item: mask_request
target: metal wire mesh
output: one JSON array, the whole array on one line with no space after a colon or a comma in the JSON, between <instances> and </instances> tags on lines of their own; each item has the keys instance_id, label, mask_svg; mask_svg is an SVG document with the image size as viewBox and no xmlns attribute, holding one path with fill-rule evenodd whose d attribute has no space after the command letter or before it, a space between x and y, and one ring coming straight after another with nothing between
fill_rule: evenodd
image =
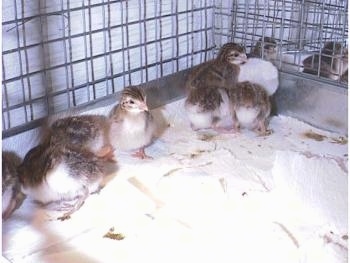
<instances>
[{"instance_id":1,"label":"metal wire mesh","mask_svg":"<svg viewBox=\"0 0 350 263\"><path fill-rule=\"evenodd\" d=\"M2 53L3 137L36 126L41 119L51 114L86 104L106 97L119 91L127 85L144 83L186 69L211 58L214 45L212 35L213 0L200 1L132 0L128 1L112 0L55 0L51 1L35 0L6 0L3 4L3 48Z\"/></svg>"},{"instance_id":2,"label":"metal wire mesh","mask_svg":"<svg viewBox=\"0 0 350 263\"><path fill-rule=\"evenodd\" d=\"M321 51L327 42L331 41L342 44L342 52L347 53L348 39L348 1L344 0L314 0L309 1L281 0L277 1L263 0L248 1L236 0L222 0L216 1L215 22L215 43L219 46L229 41L245 44L248 54L260 39L266 37L271 37L276 40L278 53L276 66L277 65L281 71L297 74L303 77L311 77L306 74L301 74L302 70L302 61L308 56ZM332 83L344 87L348 85L339 81L336 83ZM320 74L316 74L318 78Z\"/></svg>"},{"instance_id":3,"label":"metal wire mesh","mask_svg":"<svg viewBox=\"0 0 350 263\"><path fill-rule=\"evenodd\" d=\"M55 113L101 100L118 92L127 85L145 83L191 67L212 58L220 46L229 41L243 43L249 53L260 38L267 36L275 38L278 48L278 66L280 70L304 77L310 76L301 72L303 59L314 52L319 52L327 41L337 41L347 47L348 29L348 2L344 0L283 0L277 1L263 0L193 0L189 1L149 0L7 0L3 2L2 85L2 112L3 138L39 125L41 119ZM345 86L344 83L333 81L333 84Z\"/></svg>"}]
</instances>

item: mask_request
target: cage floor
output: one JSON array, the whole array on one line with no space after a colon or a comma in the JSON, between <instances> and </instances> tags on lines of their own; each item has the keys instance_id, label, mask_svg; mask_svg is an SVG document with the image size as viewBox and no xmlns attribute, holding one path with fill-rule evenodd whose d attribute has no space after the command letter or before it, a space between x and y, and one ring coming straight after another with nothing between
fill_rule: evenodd
<instances>
[{"instance_id":1,"label":"cage floor","mask_svg":"<svg viewBox=\"0 0 350 263\"><path fill-rule=\"evenodd\" d=\"M244 130L239 134L217 134L212 130L192 132L183 110L183 99L154 110L166 121L167 130L146 151L154 160L140 160L130 157L129 153L117 153L119 171L109 177L109 181L99 194L91 195L82 207L68 220L62 222L54 219L61 213L37 207L27 198L24 203L3 226L3 255L12 262L245 262L325 262L345 262L347 257L347 139L341 135L320 130L290 117L274 116L269 124L274 133L267 137L258 137L252 132ZM108 109L104 108L97 111L104 114Z\"/></svg>"}]
</instances>

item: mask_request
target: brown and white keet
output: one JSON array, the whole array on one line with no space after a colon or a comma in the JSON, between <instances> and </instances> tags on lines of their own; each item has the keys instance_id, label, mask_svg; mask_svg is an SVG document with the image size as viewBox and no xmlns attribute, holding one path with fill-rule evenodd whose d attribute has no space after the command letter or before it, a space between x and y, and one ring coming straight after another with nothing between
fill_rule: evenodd
<instances>
[{"instance_id":1,"label":"brown and white keet","mask_svg":"<svg viewBox=\"0 0 350 263\"><path fill-rule=\"evenodd\" d=\"M242 126L253 130L260 135L268 135L272 132L267 128L268 123L268 119L270 115L271 109L271 105L269 97L266 91L261 85L249 82L242 82L230 88L228 92L231 105L231 111L233 122L233 131L238 132Z\"/></svg>"},{"instance_id":2,"label":"brown and white keet","mask_svg":"<svg viewBox=\"0 0 350 263\"><path fill-rule=\"evenodd\" d=\"M98 156L110 161L115 161L114 154L114 150L109 140L110 121L106 116L100 115L77 115L75 116L70 116L60 119L59 119L52 123L47 138L53 143L68 145L83 149L91 152Z\"/></svg>"},{"instance_id":3,"label":"brown and white keet","mask_svg":"<svg viewBox=\"0 0 350 263\"><path fill-rule=\"evenodd\" d=\"M59 210L66 209L69 210L57 219L62 220L69 219L71 215L81 207L88 196L100 189L105 174L106 161L92 153L83 149L72 146L57 144L51 141L37 146L30 150L26 155L22 163L18 169L19 178L22 185L22 191L30 198L44 205L48 205L54 203L58 203ZM73 201L73 205L67 205L66 201Z\"/></svg>"},{"instance_id":4,"label":"brown and white keet","mask_svg":"<svg viewBox=\"0 0 350 263\"><path fill-rule=\"evenodd\" d=\"M195 68L189 77L186 84L187 92L187 96L185 102L185 109L193 130L211 128L218 129L221 125L225 125L224 122L225 118L229 113L228 99L226 89L230 86L234 85L237 81L241 65L245 63L247 59L244 48L238 44L234 43L227 43L221 47L217 56L214 60L207 62L200 67Z\"/></svg>"},{"instance_id":5,"label":"brown and white keet","mask_svg":"<svg viewBox=\"0 0 350 263\"><path fill-rule=\"evenodd\" d=\"M303 60L303 65L304 67L303 72L315 75L318 75L335 80L339 80L340 79L345 82L347 81L347 75L346 73L348 69L348 51L346 47L340 43L331 41L330 42L326 42L324 46L321 51L321 55L319 54L314 54L310 56Z\"/></svg>"},{"instance_id":6,"label":"brown and white keet","mask_svg":"<svg viewBox=\"0 0 350 263\"><path fill-rule=\"evenodd\" d=\"M122 92L119 103L110 111L109 115L110 123L111 123L109 135L110 141L113 147L122 151L136 151L133 156L141 159L152 158L145 153L145 147L151 144L154 138L156 130L156 124L152 115L147 106L146 95L142 88L135 86L128 86Z\"/></svg>"}]
</instances>

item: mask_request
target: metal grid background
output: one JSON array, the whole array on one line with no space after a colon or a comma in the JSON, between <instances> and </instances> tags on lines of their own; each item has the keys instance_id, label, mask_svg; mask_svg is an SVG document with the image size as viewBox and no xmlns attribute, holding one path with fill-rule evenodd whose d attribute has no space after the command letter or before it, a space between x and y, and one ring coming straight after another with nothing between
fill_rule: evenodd
<instances>
[{"instance_id":1,"label":"metal grid background","mask_svg":"<svg viewBox=\"0 0 350 263\"><path fill-rule=\"evenodd\" d=\"M305 57L320 51L328 40L341 43L345 50L348 46L348 0L281 0L277 1L263 0L221 0L216 1L215 20L215 44L219 46L229 41L245 44L248 53L261 37L272 37L276 40L278 53L276 66L282 71L295 74L302 77L314 78L308 74L302 74L302 62ZM340 86L347 87L347 84L333 81L332 84ZM327 79L317 78L322 81L328 81Z\"/></svg>"},{"instance_id":2,"label":"metal grid background","mask_svg":"<svg viewBox=\"0 0 350 263\"><path fill-rule=\"evenodd\" d=\"M3 137L19 132L39 124L41 119L49 115L105 98L121 90L127 85L144 83L188 68L212 58L213 40L212 33L213 1L209 0L202 1L134 0L125 1L101 0L5 0L3 4L2 93L2 111Z\"/></svg>"},{"instance_id":3,"label":"metal grid background","mask_svg":"<svg viewBox=\"0 0 350 263\"><path fill-rule=\"evenodd\" d=\"M271 36L276 39L279 49L279 69L305 77L309 77L299 71L303 55L320 50L326 41L331 40L347 44L348 32L348 2L343 0L287 1L200 0L182 1L160 0L29 0L4 0L3 4L2 83L2 120L3 138L36 126L42 118L55 113L101 100L119 91L127 85L145 83L191 67L212 58L220 46L229 41L241 43L250 51L260 37ZM334 85L345 85L334 81Z\"/></svg>"}]
</instances>

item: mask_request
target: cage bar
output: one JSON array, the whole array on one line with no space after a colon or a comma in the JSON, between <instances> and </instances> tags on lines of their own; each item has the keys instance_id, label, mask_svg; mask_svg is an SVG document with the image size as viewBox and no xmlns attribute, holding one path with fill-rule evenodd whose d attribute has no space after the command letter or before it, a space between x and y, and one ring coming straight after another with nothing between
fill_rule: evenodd
<instances>
[{"instance_id":1,"label":"cage bar","mask_svg":"<svg viewBox=\"0 0 350 263\"><path fill-rule=\"evenodd\" d=\"M337 80L327 79L320 75L320 66L316 75L303 73L303 61L306 57L321 53L325 44L330 41L342 43L341 52L346 53L348 45L348 2L341 0L325 0L303 1L281 0L277 1L263 0L248 1L238 0L201 0L181 1L159 0L55 0L51 1L5 0L3 4L3 48L2 52L3 62L2 86L3 90L3 138L39 125L44 118L52 114L76 108L109 98L120 92L125 86L151 83L161 84L160 79L192 67L213 58L220 47L227 42L232 41L243 44L249 53L260 38L272 37L276 40L278 52L275 64L281 72L293 74L298 77L311 79L331 84L343 88L347 88L347 83Z\"/></svg>"}]
</instances>

